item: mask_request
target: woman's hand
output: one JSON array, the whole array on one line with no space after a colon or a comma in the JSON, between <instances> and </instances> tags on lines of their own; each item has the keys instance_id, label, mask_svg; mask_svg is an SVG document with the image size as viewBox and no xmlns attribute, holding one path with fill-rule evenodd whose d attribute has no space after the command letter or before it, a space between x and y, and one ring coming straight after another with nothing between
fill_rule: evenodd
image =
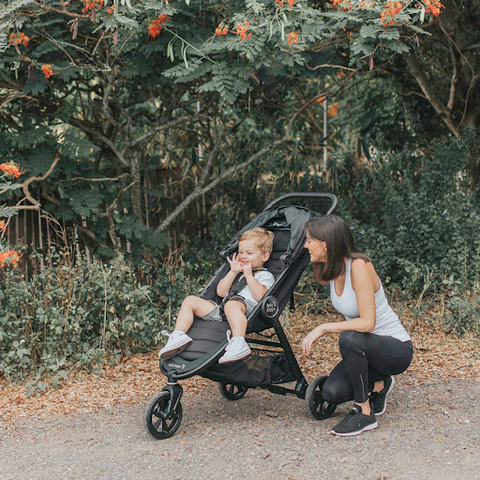
<instances>
[{"instance_id":1,"label":"woman's hand","mask_svg":"<svg viewBox=\"0 0 480 480\"><path fill-rule=\"evenodd\" d=\"M230 268L233 273L240 273L242 270L242 265L240 261L238 260L239 256L237 253L234 253L231 259L227 256L227 261L229 262Z\"/></svg>"},{"instance_id":2,"label":"woman's hand","mask_svg":"<svg viewBox=\"0 0 480 480\"><path fill-rule=\"evenodd\" d=\"M326 333L327 333L323 325L320 325L317 327L308 334L304 339L302 343L302 347L304 354L309 355L313 344L316 341Z\"/></svg>"}]
</instances>

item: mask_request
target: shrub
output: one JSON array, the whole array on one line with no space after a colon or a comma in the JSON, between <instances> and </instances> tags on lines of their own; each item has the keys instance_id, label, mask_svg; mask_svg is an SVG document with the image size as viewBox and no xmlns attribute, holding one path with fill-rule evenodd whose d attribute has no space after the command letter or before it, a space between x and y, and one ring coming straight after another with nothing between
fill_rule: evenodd
<instances>
[{"instance_id":1,"label":"shrub","mask_svg":"<svg viewBox=\"0 0 480 480\"><path fill-rule=\"evenodd\" d=\"M106 264L98 260L89 265L83 257L77 257L73 263L67 251L52 253L46 260L46 266L38 271L29 281L25 279L19 268L2 271L3 280L0 286L0 374L12 380L31 376L38 379L51 376L56 384L61 377L65 377L68 369L80 366L98 367L107 359L114 361L136 352L147 351L157 344L160 330L173 324L175 312L185 294L185 278L182 270L174 263L144 265L135 271L121 257Z\"/></svg>"},{"instance_id":2,"label":"shrub","mask_svg":"<svg viewBox=\"0 0 480 480\"><path fill-rule=\"evenodd\" d=\"M469 190L465 174L469 148L473 133L461 139L452 139L444 144L436 143L430 152L425 152L421 155L406 151L394 154L380 155L373 159L371 165L356 176L350 175L348 185L338 192L342 202L342 214L356 226L356 240L360 248L372 256L380 274L385 280L408 290L421 291L427 286L438 291L444 287L446 279L457 282L466 289L480 281L480 211L478 207L477 192Z\"/></svg>"}]
</instances>

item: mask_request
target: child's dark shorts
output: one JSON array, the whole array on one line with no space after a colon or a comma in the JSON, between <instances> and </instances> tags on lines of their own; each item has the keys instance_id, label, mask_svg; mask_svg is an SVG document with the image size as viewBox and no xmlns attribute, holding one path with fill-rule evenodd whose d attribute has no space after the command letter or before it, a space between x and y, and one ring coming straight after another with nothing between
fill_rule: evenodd
<instances>
[{"instance_id":1,"label":"child's dark shorts","mask_svg":"<svg viewBox=\"0 0 480 480\"><path fill-rule=\"evenodd\" d=\"M223 321L222 315L223 311L222 305L218 305L211 300L210 301L215 307L211 312L200 318L205 321ZM254 302L239 295L231 297L228 301L237 301L242 303L246 306L246 310L245 315L248 317L253 310L257 304L257 302Z\"/></svg>"}]
</instances>

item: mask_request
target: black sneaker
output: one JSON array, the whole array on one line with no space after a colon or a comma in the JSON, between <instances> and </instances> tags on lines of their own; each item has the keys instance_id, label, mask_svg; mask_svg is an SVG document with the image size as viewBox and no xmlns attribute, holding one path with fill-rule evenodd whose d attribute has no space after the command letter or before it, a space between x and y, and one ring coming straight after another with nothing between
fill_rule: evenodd
<instances>
[{"instance_id":1,"label":"black sneaker","mask_svg":"<svg viewBox=\"0 0 480 480\"><path fill-rule=\"evenodd\" d=\"M354 404L352 409L345 419L335 426L333 428L331 433L342 436L350 436L357 435L363 432L377 428L378 424L372 411L370 415L366 415L362 413L362 409L358 404Z\"/></svg>"},{"instance_id":2,"label":"black sneaker","mask_svg":"<svg viewBox=\"0 0 480 480\"><path fill-rule=\"evenodd\" d=\"M386 398L393 388L395 383L395 380L393 376L391 376L385 381L384 388L379 392L373 392L370 396L370 403L373 413L378 416L383 414L386 409Z\"/></svg>"}]
</instances>

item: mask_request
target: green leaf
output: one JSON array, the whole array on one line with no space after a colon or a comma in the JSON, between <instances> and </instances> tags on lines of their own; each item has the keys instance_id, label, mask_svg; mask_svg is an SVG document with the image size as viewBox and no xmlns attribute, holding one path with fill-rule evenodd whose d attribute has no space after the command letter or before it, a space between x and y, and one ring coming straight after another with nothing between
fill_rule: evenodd
<instances>
[{"instance_id":1,"label":"green leaf","mask_svg":"<svg viewBox=\"0 0 480 480\"><path fill-rule=\"evenodd\" d=\"M9 218L18 214L19 210L14 208L3 205L0 205L0 217L2 217Z\"/></svg>"},{"instance_id":2,"label":"green leaf","mask_svg":"<svg viewBox=\"0 0 480 480\"><path fill-rule=\"evenodd\" d=\"M396 29L387 29L379 35L379 38L383 39L394 40L399 40L400 38L400 32Z\"/></svg>"},{"instance_id":3,"label":"green leaf","mask_svg":"<svg viewBox=\"0 0 480 480\"><path fill-rule=\"evenodd\" d=\"M365 38L371 38L375 39L376 38L378 33L382 30L380 26L376 25L363 25L360 30L360 37Z\"/></svg>"}]
</instances>

